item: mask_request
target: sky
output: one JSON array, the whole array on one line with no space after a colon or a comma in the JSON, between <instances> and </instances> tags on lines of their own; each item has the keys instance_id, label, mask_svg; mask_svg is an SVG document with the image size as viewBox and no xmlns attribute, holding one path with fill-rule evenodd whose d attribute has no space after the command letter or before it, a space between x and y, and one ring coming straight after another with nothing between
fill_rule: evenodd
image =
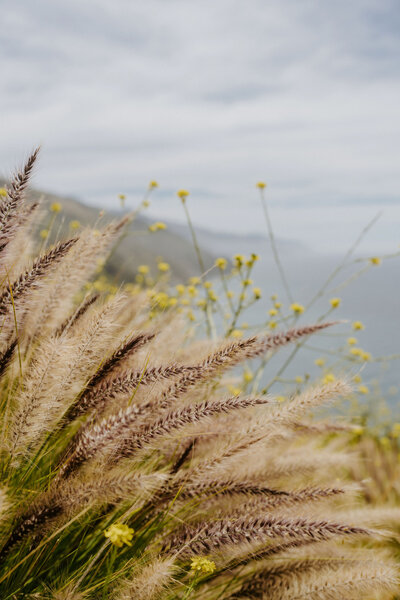
<instances>
[{"instance_id":1,"label":"sky","mask_svg":"<svg viewBox=\"0 0 400 600\"><path fill-rule=\"evenodd\" d=\"M175 191L181 188L190 190L189 207L195 224L217 230L249 234L265 231L256 185L261 180L268 182L267 196L277 237L296 238L325 253L346 248L379 210L384 212L368 239L368 251L390 252L400 246L400 5L398 0L201 0L85 0L1 0L2 32L0 44L0 127L0 174L6 175L27 156L32 147L42 143L40 163L34 179L35 186L109 209L118 206L117 194L126 193L128 206L137 204L150 179L159 182L149 213L153 218L182 221L184 215Z\"/></svg>"}]
</instances>

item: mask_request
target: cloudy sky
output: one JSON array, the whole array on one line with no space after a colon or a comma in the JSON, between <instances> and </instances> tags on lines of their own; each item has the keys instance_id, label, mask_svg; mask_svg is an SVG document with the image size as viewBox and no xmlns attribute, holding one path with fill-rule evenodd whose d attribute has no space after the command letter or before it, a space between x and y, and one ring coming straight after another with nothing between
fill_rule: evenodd
<instances>
[{"instance_id":1,"label":"cloudy sky","mask_svg":"<svg viewBox=\"0 0 400 600\"><path fill-rule=\"evenodd\" d=\"M370 238L370 248L383 251L398 247L400 240L400 33L400 6L398 0L201 0L85 0L2 0L0 119L1 124L0 171L5 175L37 142L43 145L40 167L34 179L37 187L74 196L100 206L115 207L117 193L124 192L133 206L151 178L161 184L150 210L156 218L182 219L181 207L174 194L179 187L191 191L190 206L196 223L216 229L251 232L264 228L254 182L267 180L270 205L278 236L302 239L323 250L340 249L352 241L360 229L382 208L384 213Z\"/></svg>"}]
</instances>

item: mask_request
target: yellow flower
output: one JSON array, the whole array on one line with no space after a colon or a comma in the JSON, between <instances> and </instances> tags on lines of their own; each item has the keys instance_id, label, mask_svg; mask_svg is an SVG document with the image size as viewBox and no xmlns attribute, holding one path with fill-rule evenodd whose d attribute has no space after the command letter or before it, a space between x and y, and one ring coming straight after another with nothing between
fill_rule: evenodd
<instances>
[{"instance_id":1,"label":"yellow flower","mask_svg":"<svg viewBox=\"0 0 400 600\"><path fill-rule=\"evenodd\" d=\"M265 182L261 181L259 181L258 183L257 181L256 187L260 189L265 189L267 184Z\"/></svg>"},{"instance_id":2,"label":"yellow flower","mask_svg":"<svg viewBox=\"0 0 400 600\"><path fill-rule=\"evenodd\" d=\"M327 384L335 381L335 376L331 373L327 373L329 374L326 374L323 380L323 383Z\"/></svg>"},{"instance_id":3,"label":"yellow flower","mask_svg":"<svg viewBox=\"0 0 400 600\"><path fill-rule=\"evenodd\" d=\"M197 306L201 307L199 308L204 308L207 304L206 300L205 299L201 299L197 301Z\"/></svg>"},{"instance_id":4,"label":"yellow flower","mask_svg":"<svg viewBox=\"0 0 400 600\"><path fill-rule=\"evenodd\" d=\"M224 270L226 269L227 264L227 260L224 258L220 257L215 260L215 264L219 269Z\"/></svg>"},{"instance_id":5,"label":"yellow flower","mask_svg":"<svg viewBox=\"0 0 400 600\"><path fill-rule=\"evenodd\" d=\"M234 329L231 333L231 336L235 338L241 338L243 335L243 331L242 331L238 329Z\"/></svg>"},{"instance_id":6,"label":"yellow flower","mask_svg":"<svg viewBox=\"0 0 400 600\"><path fill-rule=\"evenodd\" d=\"M237 267L241 267L243 265L245 261L245 257L241 254L236 254L234 257L235 263Z\"/></svg>"},{"instance_id":7,"label":"yellow flower","mask_svg":"<svg viewBox=\"0 0 400 600\"><path fill-rule=\"evenodd\" d=\"M194 313L192 311L188 311L187 314L188 319L193 322L196 320L195 317Z\"/></svg>"},{"instance_id":8,"label":"yellow flower","mask_svg":"<svg viewBox=\"0 0 400 600\"><path fill-rule=\"evenodd\" d=\"M369 392L369 388L365 385L360 385L358 388L358 392L362 394L368 394Z\"/></svg>"},{"instance_id":9,"label":"yellow flower","mask_svg":"<svg viewBox=\"0 0 400 600\"><path fill-rule=\"evenodd\" d=\"M189 279L189 283L194 286L200 284L201 280L199 277L195 276Z\"/></svg>"},{"instance_id":10,"label":"yellow flower","mask_svg":"<svg viewBox=\"0 0 400 600\"><path fill-rule=\"evenodd\" d=\"M270 309L268 312L270 316L276 316L277 314L277 310L275 309Z\"/></svg>"},{"instance_id":11,"label":"yellow flower","mask_svg":"<svg viewBox=\"0 0 400 600\"><path fill-rule=\"evenodd\" d=\"M357 344L357 339L354 337L350 337L347 340L347 342L349 345L353 345Z\"/></svg>"},{"instance_id":12,"label":"yellow flower","mask_svg":"<svg viewBox=\"0 0 400 600\"><path fill-rule=\"evenodd\" d=\"M324 366L326 361L325 360L324 358L317 358L316 360L315 358L314 364L317 366L322 367Z\"/></svg>"},{"instance_id":13,"label":"yellow flower","mask_svg":"<svg viewBox=\"0 0 400 600\"><path fill-rule=\"evenodd\" d=\"M275 399L276 401L280 403L284 402L286 398L283 396L277 396Z\"/></svg>"},{"instance_id":14,"label":"yellow flower","mask_svg":"<svg viewBox=\"0 0 400 600\"><path fill-rule=\"evenodd\" d=\"M241 328L244 329L248 329L249 325L247 322L243 322L242 324L241 322Z\"/></svg>"},{"instance_id":15,"label":"yellow flower","mask_svg":"<svg viewBox=\"0 0 400 600\"><path fill-rule=\"evenodd\" d=\"M115 523L109 527L109 529L104 532L106 538L110 539L111 543L120 548L125 544L129 546L131 545L131 541L133 537L134 530L128 526L122 523Z\"/></svg>"},{"instance_id":16,"label":"yellow flower","mask_svg":"<svg viewBox=\"0 0 400 600\"><path fill-rule=\"evenodd\" d=\"M79 221L78 220L74 220L70 222L70 225L69 225L72 230L76 230L80 228L81 225Z\"/></svg>"},{"instance_id":17,"label":"yellow flower","mask_svg":"<svg viewBox=\"0 0 400 600\"><path fill-rule=\"evenodd\" d=\"M228 385L227 388L230 393L235 396L241 395L240 394L242 390L241 389L241 388L233 386L234 385Z\"/></svg>"},{"instance_id":18,"label":"yellow flower","mask_svg":"<svg viewBox=\"0 0 400 600\"><path fill-rule=\"evenodd\" d=\"M179 284L175 286L175 287L179 295L183 295L185 292L185 286L181 284Z\"/></svg>"},{"instance_id":19,"label":"yellow flower","mask_svg":"<svg viewBox=\"0 0 400 600\"><path fill-rule=\"evenodd\" d=\"M151 225L148 227L149 231L154 232L158 230L165 230L167 227L165 223L161 222L155 222L155 223Z\"/></svg>"},{"instance_id":20,"label":"yellow flower","mask_svg":"<svg viewBox=\"0 0 400 600\"><path fill-rule=\"evenodd\" d=\"M299 384L303 383L303 381L304 381L302 376L296 376L295 378L295 382Z\"/></svg>"},{"instance_id":21,"label":"yellow flower","mask_svg":"<svg viewBox=\"0 0 400 600\"><path fill-rule=\"evenodd\" d=\"M352 325L353 330L363 330L364 328L364 326L362 322L360 321L354 321Z\"/></svg>"},{"instance_id":22,"label":"yellow flower","mask_svg":"<svg viewBox=\"0 0 400 600\"><path fill-rule=\"evenodd\" d=\"M178 197L180 198L183 203L185 202L187 197L189 194L189 192L187 190L181 189L177 192Z\"/></svg>"},{"instance_id":23,"label":"yellow flower","mask_svg":"<svg viewBox=\"0 0 400 600\"><path fill-rule=\"evenodd\" d=\"M200 574L202 573L207 574L211 574L215 571L216 567L215 562L208 559L204 557L193 557L191 563L191 571L195 574Z\"/></svg>"},{"instance_id":24,"label":"yellow flower","mask_svg":"<svg viewBox=\"0 0 400 600\"><path fill-rule=\"evenodd\" d=\"M1 189L0 187L0 197L5 197L7 196L7 192L6 188L2 187Z\"/></svg>"},{"instance_id":25,"label":"yellow flower","mask_svg":"<svg viewBox=\"0 0 400 600\"><path fill-rule=\"evenodd\" d=\"M50 210L55 213L59 213L62 209L62 204L58 202L51 203Z\"/></svg>"},{"instance_id":26,"label":"yellow flower","mask_svg":"<svg viewBox=\"0 0 400 600\"><path fill-rule=\"evenodd\" d=\"M245 279L244 281L243 279L243 286L246 287L252 285L253 281L254 280L249 279Z\"/></svg>"},{"instance_id":27,"label":"yellow flower","mask_svg":"<svg viewBox=\"0 0 400 600\"><path fill-rule=\"evenodd\" d=\"M241 293L239 296L239 299L242 303L246 298L246 293Z\"/></svg>"},{"instance_id":28,"label":"yellow flower","mask_svg":"<svg viewBox=\"0 0 400 600\"><path fill-rule=\"evenodd\" d=\"M204 281L203 287L206 289L210 289L212 286L212 282L208 281L206 281L205 283Z\"/></svg>"},{"instance_id":29,"label":"yellow flower","mask_svg":"<svg viewBox=\"0 0 400 600\"><path fill-rule=\"evenodd\" d=\"M330 301L332 308L336 308L340 305L341 301L341 299L339 298L332 298Z\"/></svg>"},{"instance_id":30,"label":"yellow flower","mask_svg":"<svg viewBox=\"0 0 400 600\"><path fill-rule=\"evenodd\" d=\"M170 298L169 299L169 306L174 306L176 305L178 301L176 297L172 297Z\"/></svg>"},{"instance_id":31,"label":"yellow flower","mask_svg":"<svg viewBox=\"0 0 400 600\"><path fill-rule=\"evenodd\" d=\"M350 349L350 354L354 355L355 356L361 356L363 352L361 348L357 348L355 347Z\"/></svg>"},{"instance_id":32,"label":"yellow flower","mask_svg":"<svg viewBox=\"0 0 400 600\"><path fill-rule=\"evenodd\" d=\"M296 303L292 303L290 307L292 311L296 314L301 314L304 312L305 308L300 304Z\"/></svg>"},{"instance_id":33,"label":"yellow flower","mask_svg":"<svg viewBox=\"0 0 400 600\"><path fill-rule=\"evenodd\" d=\"M218 296L215 294L214 290L210 289L208 291L208 298L212 301L214 302L218 300Z\"/></svg>"},{"instance_id":34,"label":"yellow flower","mask_svg":"<svg viewBox=\"0 0 400 600\"><path fill-rule=\"evenodd\" d=\"M227 298L232 299L234 296L234 292L232 291L228 291L226 294Z\"/></svg>"},{"instance_id":35,"label":"yellow flower","mask_svg":"<svg viewBox=\"0 0 400 600\"><path fill-rule=\"evenodd\" d=\"M353 381L356 383L360 383L362 380L362 379L360 375L356 375L353 377Z\"/></svg>"},{"instance_id":36,"label":"yellow flower","mask_svg":"<svg viewBox=\"0 0 400 600\"><path fill-rule=\"evenodd\" d=\"M170 265L168 263L164 262L159 262L158 265L158 269L162 272L166 272L170 269Z\"/></svg>"},{"instance_id":37,"label":"yellow flower","mask_svg":"<svg viewBox=\"0 0 400 600\"><path fill-rule=\"evenodd\" d=\"M371 359L372 358L370 353L362 350L361 357L364 361L370 361Z\"/></svg>"},{"instance_id":38,"label":"yellow flower","mask_svg":"<svg viewBox=\"0 0 400 600\"><path fill-rule=\"evenodd\" d=\"M282 304L279 302L275 302L274 304L275 308L279 310L281 308Z\"/></svg>"},{"instance_id":39,"label":"yellow flower","mask_svg":"<svg viewBox=\"0 0 400 600\"><path fill-rule=\"evenodd\" d=\"M378 257L371 257L370 259L370 263L373 265L377 266L381 264L381 259Z\"/></svg>"},{"instance_id":40,"label":"yellow flower","mask_svg":"<svg viewBox=\"0 0 400 600\"><path fill-rule=\"evenodd\" d=\"M180 302L182 306L186 306L190 305L190 300L187 298L181 298L181 301Z\"/></svg>"},{"instance_id":41,"label":"yellow flower","mask_svg":"<svg viewBox=\"0 0 400 600\"><path fill-rule=\"evenodd\" d=\"M258 287L254 287L252 291L253 291L253 294L256 300L260 299L262 296L261 289Z\"/></svg>"},{"instance_id":42,"label":"yellow flower","mask_svg":"<svg viewBox=\"0 0 400 600\"><path fill-rule=\"evenodd\" d=\"M143 200L142 203L143 207L149 207L150 205L150 204L149 200Z\"/></svg>"},{"instance_id":43,"label":"yellow flower","mask_svg":"<svg viewBox=\"0 0 400 600\"><path fill-rule=\"evenodd\" d=\"M158 186L158 182L154 180L151 180L149 183L149 188L152 189L157 188Z\"/></svg>"},{"instance_id":44,"label":"yellow flower","mask_svg":"<svg viewBox=\"0 0 400 600\"><path fill-rule=\"evenodd\" d=\"M275 329L277 326L277 322L272 320L269 323L269 328L271 329Z\"/></svg>"},{"instance_id":45,"label":"yellow flower","mask_svg":"<svg viewBox=\"0 0 400 600\"><path fill-rule=\"evenodd\" d=\"M272 301L276 301L277 299L277 294L273 294L272 296L271 294L271 299Z\"/></svg>"},{"instance_id":46,"label":"yellow flower","mask_svg":"<svg viewBox=\"0 0 400 600\"><path fill-rule=\"evenodd\" d=\"M148 273L149 273L149 266L147 265L139 265L138 267L138 271L139 273L144 275Z\"/></svg>"},{"instance_id":47,"label":"yellow flower","mask_svg":"<svg viewBox=\"0 0 400 600\"><path fill-rule=\"evenodd\" d=\"M43 239L47 239L47 238L49 234L49 230L45 229L44 229L40 231L40 237Z\"/></svg>"},{"instance_id":48,"label":"yellow flower","mask_svg":"<svg viewBox=\"0 0 400 600\"><path fill-rule=\"evenodd\" d=\"M189 285L187 288L187 289L189 296L194 297L199 293L194 285Z\"/></svg>"}]
</instances>

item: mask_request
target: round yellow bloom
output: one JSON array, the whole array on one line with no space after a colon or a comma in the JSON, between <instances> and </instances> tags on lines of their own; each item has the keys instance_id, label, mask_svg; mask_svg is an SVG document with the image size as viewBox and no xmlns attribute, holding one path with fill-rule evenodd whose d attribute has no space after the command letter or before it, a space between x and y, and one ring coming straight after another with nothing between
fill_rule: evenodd
<instances>
[{"instance_id":1,"label":"round yellow bloom","mask_svg":"<svg viewBox=\"0 0 400 600\"><path fill-rule=\"evenodd\" d=\"M378 257L371 257L370 259L370 263L373 265L377 266L381 264L381 259Z\"/></svg>"},{"instance_id":2,"label":"round yellow bloom","mask_svg":"<svg viewBox=\"0 0 400 600\"><path fill-rule=\"evenodd\" d=\"M143 200L142 203L143 207L149 207L150 205L150 201L148 200Z\"/></svg>"},{"instance_id":3,"label":"round yellow bloom","mask_svg":"<svg viewBox=\"0 0 400 600\"><path fill-rule=\"evenodd\" d=\"M212 301L214 302L218 300L218 296L215 294L214 290L210 289L208 291L208 298Z\"/></svg>"},{"instance_id":4,"label":"round yellow bloom","mask_svg":"<svg viewBox=\"0 0 400 600\"><path fill-rule=\"evenodd\" d=\"M252 285L253 281L254 280L249 279L245 279L244 281L243 279L243 286L246 287Z\"/></svg>"},{"instance_id":5,"label":"round yellow bloom","mask_svg":"<svg viewBox=\"0 0 400 600\"><path fill-rule=\"evenodd\" d=\"M259 181L258 183L257 181L256 187L260 189L265 189L267 184L265 182L261 181Z\"/></svg>"},{"instance_id":6,"label":"round yellow bloom","mask_svg":"<svg viewBox=\"0 0 400 600\"><path fill-rule=\"evenodd\" d=\"M43 239L47 239L47 238L49 234L49 230L45 229L44 229L40 231L40 237Z\"/></svg>"},{"instance_id":7,"label":"round yellow bloom","mask_svg":"<svg viewBox=\"0 0 400 600\"><path fill-rule=\"evenodd\" d=\"M270 316L276 316L277 314L277 310L275 309L270 309L268 312Z\"/></svg>"},{"instance_id":8,"label":"round yellow bloom","mask_svg":"<svg viewBox=\"0 0 400 600\"><path fill-rule=\"evenodd\" d=\"M358 392L362 394L368 394L369 392L369 388L365 385L360 385L358 388Z\"/></svg>"},{"instance_id":9,"label":"round yellow bloom","mask_svg":"<svg viewBox=\"0 0 400 600\"><path fill-rule=\"evenodd\" d=\"M354 321L352 325L353 330L363 330L365 328L362 322L360 321Z\"/></svg>"},{"instance_id":10,"label":"round yellow bloom","mask_svg":"<svg viewBox=\"0 0 400 600\"><path fill-rule=\"evenodd\" d=\"M236 254L234 257L235 263L237 267L241 267L243 265L245 261L245 257L241 254Z\"/></svg>"},{"instance_id":11,"label":"round yellow bloom","mask_svg":"<svg viewBox=\"0 0 400 600\"><path fill-rule=\"evenodd\" d=\"M157 188L158 186L158 182L154 180L151 180L149 183L149 188L152 189Z\"/></svg>"},{"instance_id":12,"label":"round yellow bloom","mask_svg":"<svg viewBox=\"0 0 400 600\"><path fill-rule=\"evenodd\" d=\"M180 284L179 284L175 286L175 288L177 291L179 295L183 295L185 293L185 289L186 289L184 285Z\"/></svg>"},{"instance_id":13,"label":"round yellow bloom","mask_svg":"<svg viewBox=\"0 0 400 600\"><path fill-rule=\"evenodd\" d=\"M149 273L149 266L147 265L139 265L138 268L138 272L143 275Z\"/></svg>"},{"instance_id":14,"label":"round yellow bloom","mask_svg":"<svg viewBox=\"0 0 400 600\"><path fill-rule=\"evenodd\" d=\"M206 300L204 299L199 299L197 302L197 306L201 308L204 308L207 304Z\"/></svg>"},{"instance_id":15,"label":"round yellow bloom","mask_svg":"<svg viewBox=\"0 0 400 600\"><path fill-rule=\"evenodd\" d=\"M302 376L296 376L295 378L295 382L299 384L303 383L304 380Z\"/></svg>"},{"instance_id":16,"label":"round yellow bloom","mask_svg":"<svg viewBox=\"0 0 400 600\"><path fill-rule=\"evenodd\" d=\"M220 257L215 260L215 264L219 269L224 270L226 269L227 265L227 260L224 258Z\"/></svg>"},{"instance_id":17,"label":"round yellow bloom","mask_svg":"<svg viewBox=\"0 0 400 600\"><path fill-rule=\"evenodd\" d=\"M208 281L204 282L203 286L205 289L209 289L212 288L212 282Z\"/></svg>"},{"instance_id":18,"label":"round yellow bloom","mask_svg":"<svg viewBox=\"0 0 400 600\"><path fill-rule=\"evenodd\" d=\"M292 303L290 307L292 311L296 314L301 314L304 312L305 308L301 304L297 303Z\"/></svg>"},{"instance_id":19,"label":"round yellow bloom","mask_svg":"<svg viewBox=\"0 0 400 600\"><path fill-rule=\"evenodd\" d=\"M62 204L58 202L51 203L50 210L55 213L59 213L62 209Z\"/></svg>"},{"instance_id":20,"label":"round yellow bloom","mask_svg":"<svg viewBox=\"0 0 400 600\"><path fill-rule=\"evenodd\" d=\"M126 199L126 195L124 194L119 194L118 197L120 200L124 200Z\"/></svg>"},{"instance_id":21,"label":"round yellow bloom","mask_svg":"<svg viewBox=\"0 0 400 600\"><path fill-rule=\"evenodd\" d=\"M232 299L234 296L234 292L232 291L228 291L226 294L227 298Z\"/></svg>"},{"instance_id":22,"label":"round yellow bloom","mask_svg":"<svg viewBox=\"0 0 400 600\"><path fill-rule=\"evenodd\" d=\"M231 332L231 336L235 338L241 338L243 335L243 331L242 331L239 329L235 329Z\"/></svg>"},{"instance_id":23,"label":"round yellow bloom","mask_svg":"<svg viewBox=\"0 0 400 600\"><path fill-rule=\"evenodd\" d=\"M177 193L178 197L180 198L182 202L185 202L187 197L189 194L189 192L188 191L184 189L179 189Z\"/></svg>"},{"instance_id":24,"label":"round yellow bloom","mask_svg":"<svg viewBox=\"0 0 400 600\"><path fill-rule=\"evenodd\" d=\"M131 541L133 537L134 530L128 526L122 523L115 523L108 528L104 533L106 538L110 539L111 543L116 546L120 548L125 544L131 547Z\"/></svg>"},{"instance_id":25,"label":"round yellow bloom","mask_svg":"<svg viewBox=\"0 0 400 600\"><path fill-rule=\"evenodd\" d=\"M79 221L78 220L74 220L70 222L70 225L69 225L72 230L76 230L80 228L81 225Z\"/></svg>"},{"instance_id":26,"label":"round yellow bloom","mask_svg":"<svg viewBox=\"0 0 400 600\"><path fill-rule=\"evenodd\" d=\"M5 197L7 196L7 192L6 188L2 187L1 189L0 187L0 197Z\"/></svg>"},{"instance_id":27,"label":"round yellow bloom","mask_svg":"<svg viewBox=\"0 0 400 600\"><path fill-rule=\"evenodd\" d=\"M335 381L335 376L331 373L327 373L329 374L326 374L323 380L323 383L328 384L326 383L331 383Z\"/></svg>"},{"instance_id":28,"label":"round yellow bloom","mask_svg":"<svg viewBox=\"0 0 400 600\"><path fill-rule=\"evenodd\" d=\"M172 297L170 298L169 299L169 306L174 306L176 305L178 301L176 297Z\"/></svg>"},{"instance_id":29,"label":"round yellow bloom","mask_svg":"<svg viewBox=\"0 0 400 600\"><path fill-rule=\"evenodd\" d=\"M360 375L356 375L353 377L353 381L356 383L360 383L362 380L362 379Z\"/></svg>"},{"instance_id":30,"label":"round yellow bloom","mask_svg":"<svg viewBox=\"0 0 400 600\"><path fill-rule=\"evenodd\" d=\"M355 347L350 349L350 354L352 354L354 356L361 356L363 352L364 351L360 348Z\"/></svg>"},{"instance_id":31,"label":"round yellow bloom","mask_svg":"<svg viewBox=\"0 0 400 600\"><path fill-rule=\"evenodd\" d=\"M256 300L260 299L262 296L261 289L257 287L254 287L252 291L253 291L253 294Z\"/></svg>"},{"instance_id":32,"label":"round yellow bloom","mask_svg":"<svg viewBox=\"0 0 400 600\"><path fill-rule=\"evenodd\" d=\"M189 283L194 286L199 284L201 283L201 279L199 277L195 276L189 279Z\"/></svg>"},{"instance_id":33,"label":"round yellow bloom","mask_svg":"<svg viewBox=\"0 0 400 600\"><path fill-rule=\"evenodd\" d=\"M274 304L275 308L279 310L281 308L282 304L279 302L275 302Z\"/></svg>"},{"instance_id":34,"label":"round yellow bloom","mask_svg":"<svg viewBox=\"0 0 400 600\"><path fill-rule=\"evenodd\" d=\"M324 358L317 358L316 360L315 358L314 364L317 366L322 367L324 366L326 361L325 360Z\"/></svg>"},{"instance_id":35,"label":"round yellow bloom","mask_svg":"<svg viewBox=\"0 0 400 600\"><path fill-rule=\"evenodd\" d=\"M340 305L341 301L341 299L339 298L332 298L330 301L332 308L336 308Z\"/></svg>"},{"instance_id":36,"label":"round yellow bloom","mask_svg":"<svg viewBox=\"0 0 400 600\"><path fill-rule=\"evenodd\" d=\"M268 323L270 329L275 329L277 326L277 322L272 320Z\"/></svg>"},{"instance_id":37,"label":"round yellow bloom","mask_svg":"<svg viewBox=\"0 0 400 600\"><path fill-rule=\"evenodd\" d=\"M354 337L350 337L347 340L347 342L349 345L353 345L357 344L357 339Z\"/></svg>"},{"instance_id":38,"label":"round yellow bloom","mask_svg":"<svg viewBox=\"0 0 400 600\"><path fill-rule=\"evenodd\" d=\"M164 262L159 262L158 264L158 268L161 272L165 272L169 271L170 267L170 265L168 263Z\"/></svg>"},{"instance_id":39,"label":"round yellow bloom","mask_svg":"<svg viewBox=\"0 0 400 600\"><path fill-rule=\"evenodd\" d=\"M199 293L194 285L189 285L187 288L187 289L189 296L194 297Z\"/></svg>"}]
</instances>

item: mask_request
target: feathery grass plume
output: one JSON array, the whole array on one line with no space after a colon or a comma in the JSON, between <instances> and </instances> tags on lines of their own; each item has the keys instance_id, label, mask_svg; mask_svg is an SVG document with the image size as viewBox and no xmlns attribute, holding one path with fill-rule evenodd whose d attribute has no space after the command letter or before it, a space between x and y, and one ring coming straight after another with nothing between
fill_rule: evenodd
<instances>
[{"instance_id":1,"label":"feathery grass plume","mask_svg":"<svg viewBox=\"0 0 400 600\"><path fill-rule=\"evenodd\" d=\"M42 280L67 254L70 249L76 242L78 238L73 238L63 242L59 242L50 250L42 256L35 260L31 268L26 271L0 295L0 316L5 316L12 310L12 302L19 304L30 291L38 288Z\"/></svg>"},{"instance_id":2,"label":"feathery grass plume","mask_svg":"<svg viewBox=\"0 0 400 600\"><path fill-rule=\"evenodd\" d=\"M108 445L112 448L112 442L118 441L117 459L130 457L159 438L188 425L193 424L214 415L270 402L269 396L257 398L251 397L243 398L235 396L215 402L206 401L197 405L184 407L174 411L166 411L164 415L154 422L136 429L135 425L137 416L136 406L131 406L115 415L103 420L99 423L85 429L81 432L77 443L74 444L70 451L70 456L60 468L58 477L66 477L79 468L81 464L91 459ZM121 444L120 440L127 440Z\"/></svg>"},{"instance_id":3,"label":"feathery grass plume","mask_svg":"<svg viewBox=\"0 0 400 600\"><path fill-rule=\"evenodd\" d=\"M140 334L132 337L115 351L110 357L106 359L96 372L90 379L86 385L84 390L67 415L67 419L70 421L96 408L98 416L102 411L108 401L120 394L130 394L139 384L144 385L156 381L158 377L168 377L173 376L176 371L181 372L176 366L169 366L165 368L160 367L150 370L133 372L129 372L112 377L112 374L121 363L126 359L131 356L154 338L155 334Z\"/></svg>"},{"instance_id":4,"label":"feathery grass plume","mask_svg":"<svg viewBox=\"0 0 400 600\"><path fill-rule=\"evenodd\" d=\"M23 224L25 219L26 214L22 209L21 211L24 198L24 193L28 184L36 160L40 149L36 148L31 154L22 170L18 171L14 176L10 184L6 189L6 196L2 198L0 205L0 254L4 250L13 239L17 231L19 226Z\"/></svg>"},{"instance_id":5,"label":"feathery grass plume","mask_svg":"<svg viewBox=\"0 0 400 600\"><path fill-rule=\"evenodd\" d=\"M322 330L335 324L334 322L317 324L290 329L288 331L270 335L265 337L257 336L242 340L225 344L218 350L205 359L194 369L183 374L179 380L164 392L164 398L175 399L203 381L210 379L221 373L224 369L232 367L247 359L252 359L278 349L281 347L294 342L301 338L312 334Z\"/></svg>"},{"instance_id":6,"label":"feathery grass plume","mask_svg":"<svg viewBox=\"0 0 400 600\"><path fill-rule=\"evenodd\" d=\"M79 320L86 312L99 298L100 294L96 293L83 300L81 304L72 315L67 318L59 327L56 332L56 335L60 336L61 335L79 321Z\"/></svg>"},{"instance_id":7,"label":"feathery grass plume","mask_svg":"<svg viewBox=\"0 0 400 600\"><path fill-rule=\"evenodd\" d=\"M173 577L177 570L173 558L157 558L148 563L140 570L138 574L133 574L132 580L126 580L122 585L112 600L135 600L139 598L142 600L157 600L170 584Z\"/></svg>"},{"instance_id":8,"label":"feathery grass plume","mask_svg":"<svg viewBox=\"0 0 400 600\"><path fill-rule=\"evenodd\" d=\"M201 554L214 552L221 546L249 541L285 538L311 539L317 541L325 540L338 536L371 536L374 532L368 529L339 523L323 521L315 521L298 518L291 519L285 518L280 519L272 516L244 517L234 520L225 520L201 524L196 527L185 527L177 534L169 539L163 546L163 551L185 547L180 551L186 554Z\"/></svg>"},{"instance_id":9,"label":"feathery grass plume","mask_svg":"<svg viewBox=\"0 0 400 600\"><path fill-rule=\"evenodd\" d=\"M4 352L0 355L0 377L2 377L13 358L15 349L17 345L17 340L13 340L8 346Z\"/></svg>"},{"instance_id":10,"label":"feathery grass plume","mask_svg":"<svg viewBox=\"0 0 400 600\"><path fill-rule=\"evenodd\" d=\"M231 596L231 600L265 598L272 600L285 600L289 598L293 600L340 600L344 598L357 600L362 596L384 591L386 599L396 592L398 585L398 575L393 565L381 564L374 562L350 561L337 562L331 561L317 563L313 561L309 563L303 561L292 566L280 568L269 568L256 574L251 582L244 585L239 592Z\"/></svg>"}]
</instances>

